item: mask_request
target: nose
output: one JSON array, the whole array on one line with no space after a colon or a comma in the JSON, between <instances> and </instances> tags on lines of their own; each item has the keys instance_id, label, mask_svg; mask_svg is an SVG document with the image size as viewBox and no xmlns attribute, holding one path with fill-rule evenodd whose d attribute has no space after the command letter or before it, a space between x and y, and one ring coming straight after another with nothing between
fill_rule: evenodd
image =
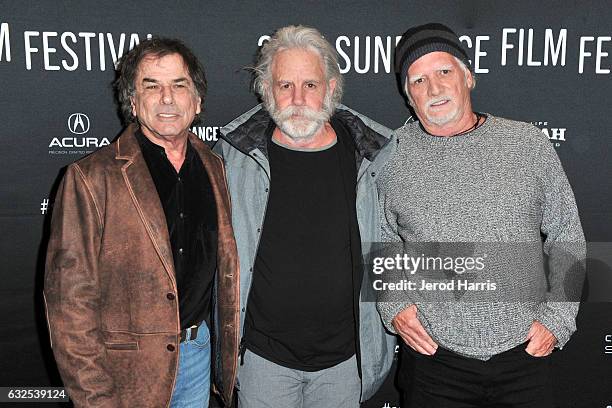
<instances>
[{"instance_id":1,"label":"nose","mask_svg":"<svg viewBox=\"0 0 612 408\"><path fill-rule=\"evenodd\" d=\"M173 93L171 86L162 86L161 89L161 99L163 104L173 104L174 100L174 96Z\"/></svg>"},{"instance_id":2,"label":"nose","mask_svg":"<svg viewBox=\"0 0 612 408\"><path fill-rule=\"evenodd\" d=\"M436 96L440 94L441 92L441 85L437 78L431 78L428 82L428 92L430 96Z\"/></svg>"},{"instance_id":3,"label":"nose","mask_svg":"<svg viewBox=\"0 0 612 408\"><path fill-rule=\"evenodd\" d=\"M294 87L293 89L292 100L292 104L298 106L300 106L304 104L304 92L302 88L300 87Z\"/></svg>"}]
</instances>

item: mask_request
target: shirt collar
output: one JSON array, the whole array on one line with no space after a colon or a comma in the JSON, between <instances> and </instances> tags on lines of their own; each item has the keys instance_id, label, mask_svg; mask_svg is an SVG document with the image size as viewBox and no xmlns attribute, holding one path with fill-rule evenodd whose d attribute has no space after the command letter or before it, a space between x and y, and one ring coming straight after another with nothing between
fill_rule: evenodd
<instances>
[{"instance_id":1,"label":"shirt collar","mask_svg":"<svg viewBox=\"0 0 612 408\"><path fill-rule=\"evenodd\" d=\"M142 150L146 150L166 158L166 154L165 149L161 146L154 143L148 138L145 136L139 127L135 132L135 136ZM187 146L185 160L186 162L190 162L194 156L195 152L194 148L192 147L191 142L187 138Z\"/></svg>"}]
</instances>

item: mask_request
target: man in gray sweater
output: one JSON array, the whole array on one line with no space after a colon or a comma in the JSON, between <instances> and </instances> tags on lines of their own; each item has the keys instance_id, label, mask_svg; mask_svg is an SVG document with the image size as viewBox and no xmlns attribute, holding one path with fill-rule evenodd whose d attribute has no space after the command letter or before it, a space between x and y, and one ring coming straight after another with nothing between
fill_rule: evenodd
<instances>
[{"instance_id":1,"label":"man in gray sweater","mask_svg":"<svg viewBox=\"0 0 612 408\"><path fill-rule=\"evenodd\" d=\"M545 135L534 126L473 111L470 96L475 83L468 57L455 32L442 24L429 24L409 29L397 45L395 59L396 71L418 120L406 124L396 131L396 150L378 178L383 241L396 243L407 256L410 248L422 258L420 266L409 273L403 268L404 287L375 285L378 295L378 308L386 327L403 339L399 383L405 387L405 400L413 407L479 407L483 406L552 407L549 356L555 348L562 348L576 329L575 320L584 269L585 242L572 190L556 153ZM426 260L451 260L436 277L434 272L424 273ZM472 255L471 273L464 273L468 263L466 255ZM387 269L401 270L398 264L384 264ZM459 259L464 266L458 271Z\"/></svg>"}]
</instances>

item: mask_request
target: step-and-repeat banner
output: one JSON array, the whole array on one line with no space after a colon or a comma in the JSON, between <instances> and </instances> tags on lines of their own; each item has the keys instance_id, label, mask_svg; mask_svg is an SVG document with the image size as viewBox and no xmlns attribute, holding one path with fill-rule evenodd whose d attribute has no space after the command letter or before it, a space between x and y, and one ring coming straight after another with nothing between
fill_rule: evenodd
<instances>
[{"instance_id":1,"label":"step-and-repeat banner","mask_svg":"<svg viewBox=\"0 0 612 408\"><path fill-rule=\"evenodd\" d=\"M546 134L556 149L575 192L586 237L603 255L589 261L589 267L608 273L611 267L604 258L612 238L612 109L609 100L612 93L612 4L608 1L516 1L512 2L416 0L392 1L182 1L53 1L30 2L4 0L0 5L0 166L0 238L2 245L0 276L0 386L61 386L49 344L41 296L44 258L54 191L65 165L113 141L122 129L111 86L116 60L140 41L151 36L179 37L192 48L205 66L209 87L203 119L192 131L211 145L218 138L220 127L258 103L250 88L250 71L257 49L275 29L292 23L316 26L337 49L340 67L347 83L343 103L391 128L400 127L411 114L398 90L392 67L394 46L403 32L411 26L438 20L456 30L469 53L479 83L472 94L476 110L535 124ZM553 356L555 393L559 407L605 408L612 406L612 304L605 302L584 302L578 318L578 331L563 351ZM374 408L400 407L401 401L393 383L394 371L378 394L364 406ZM599 285L587 283L585 291L603 290Z\"/></svg>"}]
</instances>

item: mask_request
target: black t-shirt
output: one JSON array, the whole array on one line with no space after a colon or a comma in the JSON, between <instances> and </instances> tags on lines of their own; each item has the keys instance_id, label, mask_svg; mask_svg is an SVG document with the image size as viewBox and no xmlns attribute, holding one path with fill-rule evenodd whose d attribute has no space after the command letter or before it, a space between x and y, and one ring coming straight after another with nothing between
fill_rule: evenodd
<instances>
[{"instance_id":1,"label":"black t-shirt","mask_svg":"<svg viewBox=\"0 0 612 408\"><path fill-rule=\"evenodd\" d=\"M321 151L300 151L288 149L270 141L268 149L271 173L270 194L254 268L252 285L248 301L244 339L247 349L282 366L305 371L315 371L335 365L355 355L355 334L353 309L352 268L349 228L349 213L340 166L338 143Z\"/></svg>"},{"instance_id":2,"label":"black t-shirt","mask_svg":"<svg viewBox=\"0 0 612 408\"><path fill-rule=\"evenodd\" d=\"M174 261L179 303L179 311L181 330L205 320L210 323L212 283L216 268L217 246L217 217L215 199L207 173L198 154L188 140L185 160L178 174L166 156L164 148L152 142L138 130L136 136L157 191L165 214Z\"/></svg>"}]
</instances>

